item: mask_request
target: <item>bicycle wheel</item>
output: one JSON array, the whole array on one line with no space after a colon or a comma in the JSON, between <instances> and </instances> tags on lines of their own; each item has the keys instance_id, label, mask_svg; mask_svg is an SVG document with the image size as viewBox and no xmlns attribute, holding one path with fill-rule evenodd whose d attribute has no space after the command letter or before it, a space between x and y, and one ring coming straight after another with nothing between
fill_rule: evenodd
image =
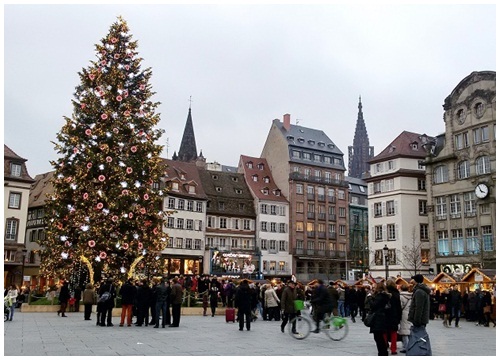
<instances>
[{"instance_id":1,"label":"bicycle wheel","mask_svg":"<svg viewBox=\"0 0 500 360\"><path fill-rule=\"evenodd\" d=\"M331 316L323 326L323 330L327 335L331 339L335 341L339 341L345 338L348 332L348 322L346 318L335 316Z\"/></svg>"},{"instance_id":2,"label":"bicycle wheel","mask_svg":"<svg viewBox=\"0 0 500 360\"><path fill-rule=\"evenodd\" d=\"M308 337L311 331L311 326L312 328L311 322L310 320L306 318L301 316L296 316L291 323L290 330L290 335L296 339L298 340L302 340ZM293 330L295 327L295 333Z\"/></svg>"}]
</instances>

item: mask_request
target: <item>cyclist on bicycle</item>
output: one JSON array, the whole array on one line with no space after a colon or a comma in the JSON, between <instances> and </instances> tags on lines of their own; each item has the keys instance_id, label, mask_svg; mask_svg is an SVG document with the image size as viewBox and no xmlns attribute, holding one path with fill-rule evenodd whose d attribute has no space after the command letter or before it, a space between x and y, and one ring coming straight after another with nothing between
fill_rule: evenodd
<instances>
[{"instance_id":1,"label":"cyclist on bicycle","mask_svg":"<svg viewBox=\"0 0 500 360\"><path fill-rule=\"evenodd\" d=\"M333 300L324 284L323 280L319 279L318 278L316 287L313 293L311 302L314 307L314 317L316 324L316 329L312 332L317 333L321 332L320 331L320 321L322 321L326 313L332 312L333 308Z\"/></svg>"}]
</instances>

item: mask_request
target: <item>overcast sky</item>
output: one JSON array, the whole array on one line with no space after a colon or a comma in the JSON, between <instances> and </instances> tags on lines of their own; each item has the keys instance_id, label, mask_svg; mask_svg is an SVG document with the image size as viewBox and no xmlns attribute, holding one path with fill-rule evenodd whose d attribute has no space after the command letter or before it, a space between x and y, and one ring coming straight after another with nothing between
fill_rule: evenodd
<instances>
[{"instance_id":1,"label":"overcast sky","mask_svg":"<svg viewBox=\"0 0 500 360\"><path fill-rule=\"evenodd\" d=\"M158 110L161 115L160 127L166 130L161 143L168 146L161 155L170 158L179 148L192 95L192 115L198 151L202 151L208 162L237 166L240 154L259 157L274 118L282 119L284 113L291 113L292 123L323 131L344 153L344 160L347 166L348 147L353 141L360 94L369 138L377 154L404 130L435 135L444 132L443 101L461 80L473 71L496 70L495 5L390 5L373 6L309 5L245 5L5 5L4 10L4 143L26 160L30 176L53 170L49 162L58 158L52 143L64 123L63 116L71 116L73 91L80 81L76 73L96 59L94 45L106 36L111 25L120 14L127 22L143 61L142 67L152 67L153 100L162 102Z\"/></svg>"}]
</instances>

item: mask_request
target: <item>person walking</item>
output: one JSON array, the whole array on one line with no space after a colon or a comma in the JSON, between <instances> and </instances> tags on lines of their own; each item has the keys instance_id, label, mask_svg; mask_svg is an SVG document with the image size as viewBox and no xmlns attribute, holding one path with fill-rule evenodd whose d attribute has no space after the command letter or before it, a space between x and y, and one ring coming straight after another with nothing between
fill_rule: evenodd
<instances>
[{"instance_id":1,"label":"person walking","mask_svg":"<svg viewBox=\"0 0 500 360\"><path fill-rule=\"evenodd\" d=\"M97 295L91 283L88 283L85 288L83 292L83 296L84 312L84 320L91 320L92 306L96 304L97 302Z\"/></svg>"},{"instance_id":2,"label":"person walking","mask_svg":"<svg viewBox=\"0 0 500 360\"><path fill-rule=\"evenodd\" d=\"M211 284L209 291L209 295L211 312L211 316L214 317L215 315L218 304L219 294L220 296L219 288L216 281L212 281ZM225 298L225 296L222 297Z\"/></svg>"},{"instance_id":3,"label":"person walking","mask_svg":"<svg viewBox=\"0 0 500 360\"><path fill-rule=\"evenodd\" d=\"M267 309L267 314L269 322L270 321L274 320L272 319L278 320L280 319L279 312L280 312L279 307L279 303L280 301L276 293L271 284L268 284L266 290L264 294L265 305Z\"/></svg>"},{"instance_id":4,"label":"person walking","mask_svg":"<svg viewBox=\"0 0 500 360\"><path fill-rule=\"evenodd\" d=\"M159 284L161 281L161 277L157 278L153 278L152 282L151 291L150 301L148 307L148 313L150 313L150 320L149 325L155 325L156 323L156 288Z\"/></svg>"},{"instance_id":5,"label":"person walking","mask_svg":"<svg viewBox=\"0 0 500 360\"><path fill-rule=\"evenodd\" d=\"M181 311L181 307L183 299L183 291L182 286L179 284L177 276L172 281L172 290L171 294L172 310L172 324L168 327L179 327L180 323Z\"/></svg>"},{"instance_id":6,"label":"person walking","mask_svg":"<svg viewBox=\"0 0 500 360\"><path fill-rule=\"evenodd\" d=\"M332 300L333 309L332 310L334 316L338 316L338 307L339 293L335 286L333 281L330 281L327 290L329 293Z\"/></svg>"},{"instance_id":7,"label":"person walking","mask_svg":"<svg viewBox=\"0 0 500 360\"><path fill-rule=\"evenodd\" d=\"M366 296L366 290L364 286L360 288L359 288L356 294L357 294L357 301L359 313L361 317L361 320L364 321L366 316L365 305L364 307Z\"/></svg>"},{"instance_id":8,"label":"person walking","mask_svg":"<svg viewBox=\"0 0 500 360\"><path fill-rule=\"evenodd\" d=\"M168 303L168 298L170 295L169 286L169 282L167 278L164 278L155 288L155 295L156 300L155 313L156 317L155 318L155 324L154 328L159 328L160 323L159 321L161 313L162 319L162 328L165 328L167 319ZM142 325L138 318L138 322L137 327Z\"/></svg>"},{"instance_id":9,"label":"person walking","mask_svg":"<svg viewBox=\"0 0 500 360\"><path fill-rule=\"evenodd\" d=\"M423 283L424 279L422 274L417 274L412 277L412 282L414 282L413 292L408 315L408 321L414 325L410 328L410 337L408 345L407 343L406 355L432 355L431 347L429 338L425 328L429 322L430 306L430 294L431 290ZM419 346L413 346L415 341L419 341ZM411 339L417 339L414 341ZM422 341L423 338L426 341Z\"/></svg>"},{"instance_id":10,"label":"person walking","mask_svg":"<svg viewBox=\"0 0 500 360\"><path fill-rule=\"evenodd\" d=\"M238 314L239 330L243 331L244 324L246 323L246 327L247 331L250 331L252 318L251 315L251 310L256 304L256 294L252 294L252 292L249 286L248 280L244 279L237 288L235 296L235 306L238 310ZM255 304L251 303L255 302Z\"/></svg>"},{"instance_id":11,"label":"person walking","mask_svg":"<svg viewBox=\"0 0 500 360\"><path fill-rule=\"evenodd\" d=\"M344 317L346 317L345 304L345 295L346 291L339 285L337 285L338 293L339 293L338 306L338 312L339 316Z\"/></svg>"},{"instance_id":12,"label":"person walking","mask_svg":"<svg viewBox=\"0 0 500 360\"><path fill-rule=\"evenodd\" d=\"M483 290L483 295L481 303L482 303L482 307L485 321L484 324L485 327L489 327L490 320L492 322L494 327L496 327L496 323L494 319L491 315L493 311L493 306L492 297L490 292L486 290Z\"/></svg>"},{"instance_id":13,"label":"person walking","mask_svg":"<svg viewBox=\"0 0 500 360\"><path fill-rule=\"evenodd\" d=\"M17 286L14 284L12 284L9 289L6 295L10 311L8 320L11 321L13 320L15 305L18 294ZM68 292L69 294L69 289Z\"/></svg>"},{"instance_id":14,"label":"person walking","mask_svg":"<svg viewBox=\"0 0 500 360\"><path fill-rule=\"evenodd\" d=\"M397 286L394 280L389 279L386 286L388 291L391 295L390 302L390 307L387 311L388 315L387 319L388 323L387 340L391 343L390 347L392 356L397 354L397 335L398 327L401 321L402 317L402 310L400 296Z\"/></svg>"},{"instance_id":15,"label":"person walking","mask_svg":"<svg viewBox=\"0 0 500 360\"><path fill-rule=\"evenodd\" d=\"M451 291L450 292L451 316L449 317L448 324L451 328L451 324L454 317L455 319L455 327L459 328L459 322L461 314L462 298L460 291L458 289L458 285L455 285Z\"/></svg>"},{"instance_id":16,"label":"person walking","mask_svg":"<svg viewBox=\"0 0 500 360\"><path fill-rule=\"evenodd\" d=\"M295 288L295 284L292 280L288 280L287 285L284 289L282 293L281 302L281 308L283 312L283 318L281 326L281 332L283 332L289 320L292 325L292 333L296 334L296 324L293 320L295 319L297 312L295 308L296 293Z\"/></svg>"},{"instance_id":17,"label":"person walking","mask_svg":"<svg viewBox=\"0 0 500 360\"><path fill-rule=\"evenodd\" d=\"M66 309L68 304L68 302L71 296L69 289L69 283L65 280L64 279L59 295L60 308L57 312L58 316L62 313L61 317L67 317L65 314Z\"/></svg>"},{"instance_id":18,"label":"person walking","mask_svg":"<svg viewBox=\"0 0 500 360\"><path fill-rule=\"evenodd\" d=\"M314 317L316 324L316 329L312 332L316 333L320 333L320 322L322 322L326 314L332 312L333 308L333 301L331 298L329 293L326 288L322 279L318 279L315 289L313 293L311 303L314 308Z\"/></svg>"},{"instance_id":19,"label":"person walking","mask_svg":"<svg viewBox=\"0 0 500 360\"><path fill-rule=\"evenodd\" d=\"M112 322L112 309L113 309L116 296L116 289L113 283L113 279L110 278L106 280L105 284L101 285L99 289L99 293L98 308L100 304L100 318L99 325L102 327L106 326L111 327L115 325Z\"/></svg>"},{"instance_id":20,"label":"person walking","mask_svg":"<svg viewBox=\"0 0 500 360\"><path fill-rule=\"evenodd\" d=\"M409 291L409 286L405 284L401 285L400 299L402 311L401 321L400 321L398 333L401 337L403 348L399 353L406 353L410 332L411 323L408 321L408 317L409 313L412 295Z\"/></svg>"},{"instance_id":21,"label":"person walking","mask_svg":"<svg viewBox=\"0 0 500 360\"><path fill-rule=\"evenodd\" d=\"M388 321L386 308L390 302L391 294L388 293L384 282L380 282L376 284L372 297L371 295L369 300L370 312L374 313L374 317L370 327L370 333L372 333L375 341L378 353L378 356L388 356L388 348L385 336L388 329Z\"/></svg>"},{"instance_id":22,"label":"person walking","mask_svg":"<svg viewBox=\"0 0 500 360\"><path fill-rule=\"evenodd\" d=\"M355 317L357 316L358 310L358 305L357 292L354 286L351 286L347 288L345 296L345 302L349 311L351 318L352 322L354 323L356 322Z\"/></svg>"},{"instance_id":23,"label":"person walking","mask_svg":"<svg viewBox=\"0 0 500 360\"><path fill-rule=\"evenodd\" d=\"M127 326L131 326L132 320L132 310L135 300L137 293L137 289L133 283L133 279L129 278L122 286L120 289L119 294L122 298L121 305L122 306L121 317L119 326L124 327L125 317L127 321Z\"/></svg>"}]
</instances>

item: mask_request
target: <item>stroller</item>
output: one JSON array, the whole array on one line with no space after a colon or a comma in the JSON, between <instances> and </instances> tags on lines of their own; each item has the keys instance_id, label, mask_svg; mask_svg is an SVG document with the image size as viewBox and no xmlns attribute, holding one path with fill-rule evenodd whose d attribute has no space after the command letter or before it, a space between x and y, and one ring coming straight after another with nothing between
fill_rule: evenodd
<instances>
[{"instance_id":1,"label":"stroller","mask_svg":"<svg viewBox=\"0 0 500 360\"><path fill-rule=\"evenodd\" d=\"M10 299L7 297L5 297L4 300L4 322L8 320L10 316Z\"/></svg>"}]
</instances>

